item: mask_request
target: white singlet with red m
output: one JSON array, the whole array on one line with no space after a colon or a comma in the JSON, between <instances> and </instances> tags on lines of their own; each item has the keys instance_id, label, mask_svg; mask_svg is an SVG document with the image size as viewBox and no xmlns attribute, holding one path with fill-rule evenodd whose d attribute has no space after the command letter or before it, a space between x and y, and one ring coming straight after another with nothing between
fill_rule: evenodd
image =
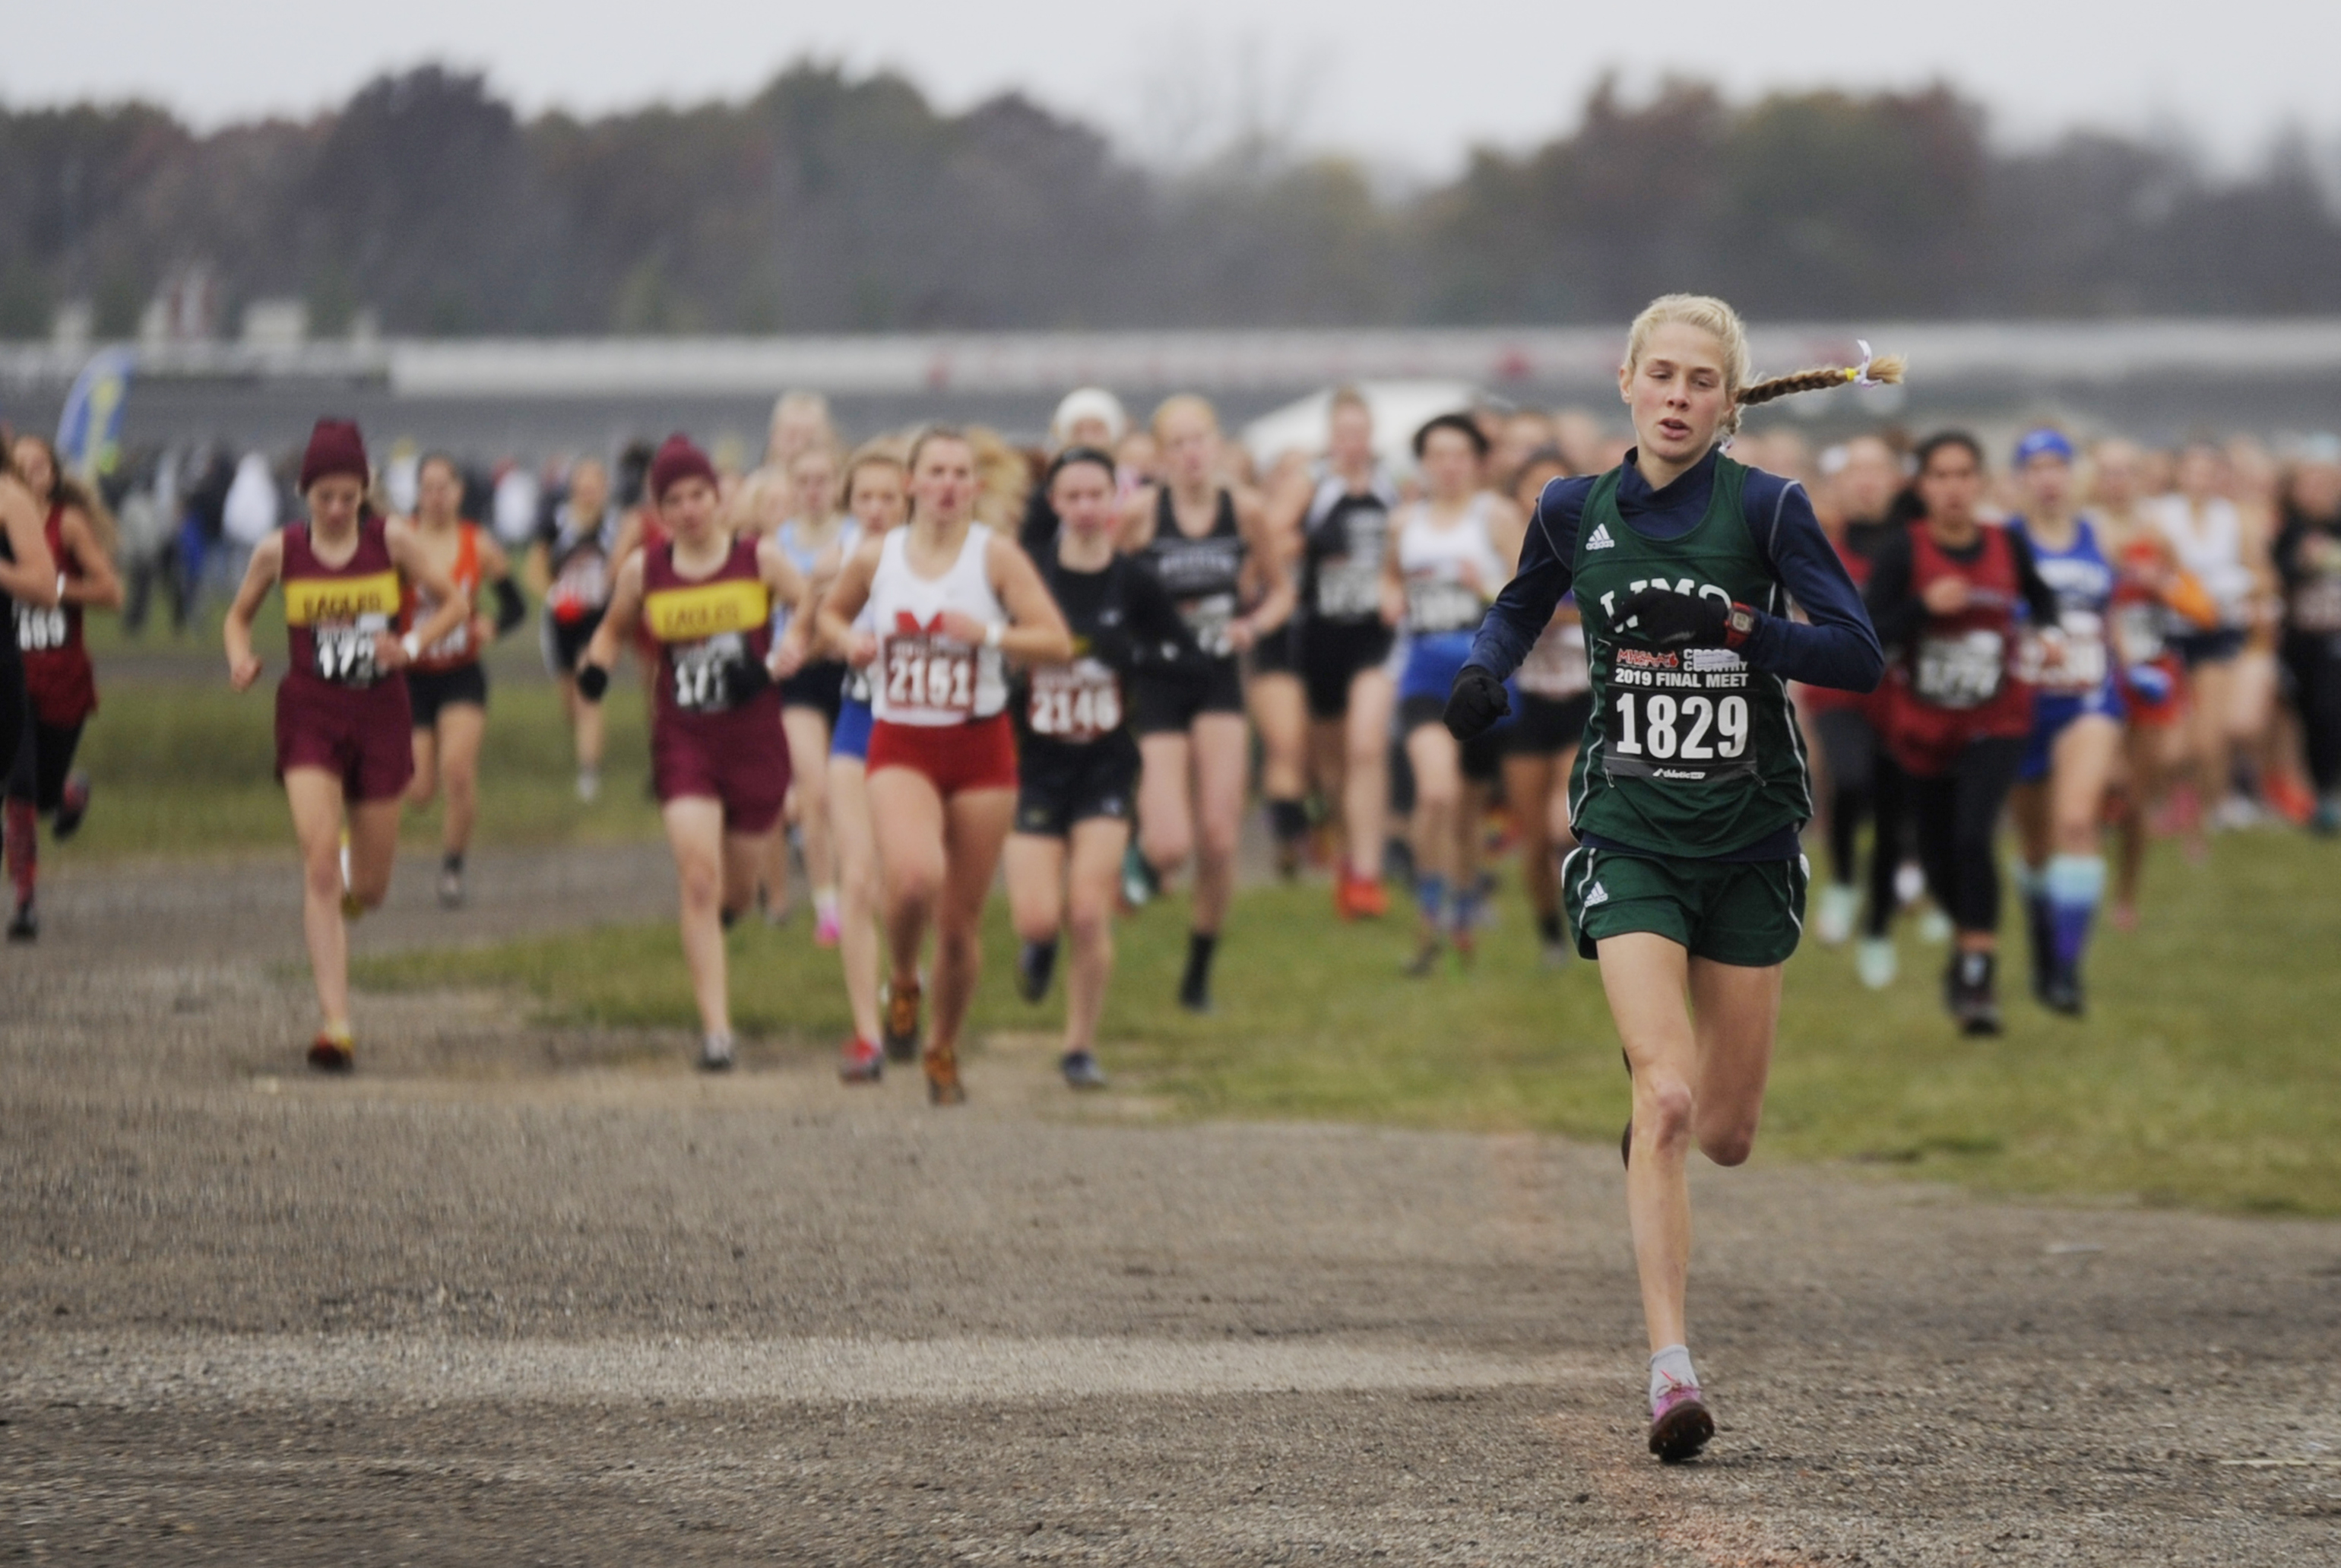
<instances>
[{"instance_id":1,"label":"white singlet with red m","mask_svg":"<svg viewBox=\"0 0 2341 1568\"><path fill-rule=\"evenodd\" d=\"M886 535L872 584L869 604L879 643L878 656L870 672L872 712L878 720L897 724L934 727L988 718L1005 710L1007 689L1000 651L944 638L939 631L943 612L955 611L986 625L1007 621L1007 613L989 582L986 562L992 529L971 524L960 554L941 578L919 577L906 559L911 527L895 528Z\"/></svg>"}]
</instances>

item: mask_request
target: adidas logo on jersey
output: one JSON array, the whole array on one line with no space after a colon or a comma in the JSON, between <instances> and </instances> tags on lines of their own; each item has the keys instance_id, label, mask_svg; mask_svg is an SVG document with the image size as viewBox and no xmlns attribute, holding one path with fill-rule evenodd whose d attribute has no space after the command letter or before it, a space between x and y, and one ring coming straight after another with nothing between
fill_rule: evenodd
<instances>
[{"instance_id":1,"label":"adidas logo on jersey","mask_svg":"<svg viewBox=\"0 0 2341 1568\"><path fill-rule=\"evenodd\" d=\"M1596 528L1586 543L1585 548L1589 551L1614 547L1614 541L1606 527L1606 523L1597 524Z\"/></svg>"},{"instance_id":2,"label":"adidas logo on jersey","mask_svg":"<svg viewBox=\"0 0 2341 1568\"><path fill-rule=\"evenodd\" d=\"M1609 896L1602 884L1597 881L1588 888L1581 901L1582 907L1589 909L1608 901Z\"/></svg>"}]
</instances>

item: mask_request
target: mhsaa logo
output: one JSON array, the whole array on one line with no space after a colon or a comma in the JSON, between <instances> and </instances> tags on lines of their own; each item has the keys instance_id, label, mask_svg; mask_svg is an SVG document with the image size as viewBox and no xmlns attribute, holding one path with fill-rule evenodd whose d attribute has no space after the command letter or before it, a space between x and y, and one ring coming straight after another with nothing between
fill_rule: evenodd
<instances>
[{"instance_id":1,"label":"mhsaa logo","mask_svg":"<svg viewBox=\"0 0 2341 1568\"><path fill-rule=\"evenodd\" d=\"M1630 647L1621 647L1617 650L1616 662L1621 667L1659 670L1675 670L1681 667L1681 659L1678 654Z\"/></svg>"}]
</instances>

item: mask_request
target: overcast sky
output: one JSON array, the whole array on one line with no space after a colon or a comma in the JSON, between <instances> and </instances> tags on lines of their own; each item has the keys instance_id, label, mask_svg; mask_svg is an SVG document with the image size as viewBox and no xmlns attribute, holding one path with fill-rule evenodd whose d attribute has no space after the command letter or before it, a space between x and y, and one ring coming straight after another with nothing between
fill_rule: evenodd
<instances>
[{"instance_id":1,"label":"overcast sky","mask_svg":"<svg viewBox=\"0 0 2341 1568\"><path fill-rule=\"evenodd\" d=\"M1739 95L1778 85L1908 85L1946 76L1990 105L2004 137L2025 140L2082 121L2127 131L2182 126L2226 163L2256 158L2282 124L2300 124L2324 145L2341 141L2341 5L2328 0L1975 1L1921 8L1862 0L1700 0L1575 5L1467 0L1401 5L1387 0L1183 0L1174 8L1070 0L846 0L842 4L727 0L402 1L394 5L316 7L266 0L111 0L97 10L57 4L14 7L0 59L0 98L15 106L136 94L160 101L206 126L265 112L304 114L336 102L380 69L438 58L481 70L528 110L556 105L581 111L745 94L800 54L899 68L954 109L1010 86L1104 125L1138 150L1175 156L1247 112L1317 146L1347 147L1398 172L1449 174L1476 141L1526 146L1573 123L1590 82L1612 67L1639 90L1670 72L1718 81Z\"/></svg>"}]
</instances>

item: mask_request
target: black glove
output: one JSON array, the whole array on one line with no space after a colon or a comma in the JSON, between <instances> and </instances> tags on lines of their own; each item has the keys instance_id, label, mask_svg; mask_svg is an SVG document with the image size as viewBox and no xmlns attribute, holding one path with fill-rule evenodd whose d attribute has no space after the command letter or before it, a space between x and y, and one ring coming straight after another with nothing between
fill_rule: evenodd
<instances>
[{"instance_id":1,"label":"black glove","mask_svg":"<svg viewBox=\"0 0 2341 1568\"><path fill-rule=\"evenodd\" d=\"M1085 638L1087 655L1117 671L1127 670L1137 662L1137 650L1131 634L1127 625L1099 624Z\"/></svg>"},{"instance_id":2,"label":"black glove","mask_svg":"<svg viewBox=\"0 0 2341 1568\"><path fill-rule=\"evenodd\" d=\"M489 584L495 602L493 623L497 635L501 637L508 634L526 618L526 604L517 585L507 576Z\"/></svg>"},{"instance_id":3,"label":"black glove","mask_svg":"<svg viewBox=\"0 0 2341 1568\"><path fill-rule=\"evenodd\" d=\"M727 664L724 667L724 683L727 706L735 707L742 705L776 683L767 664L762 659L750 658Z\"/></svg>"},{"instance_id":4,"label":"black glove","mask_svg":"<svg viewBox=\"0 0 2341 1568\"><path fill-rule=\"evenodd\" d=\"M1632 594L1620 608L1613 624L1618 635L1653 648L1669 651L1690 647L1724 647L1728 642L1730 608L1710 594L1679 593L1662 587L1647 587Z\"/></svg>"},{"instance_id":5,"label":"black glove","mask_svg":"<svg viewBox=\"0 0 2341 1568\"><path fill-rule=\"evenodd\" d=\"M1485 668L1466 664L1456 676L1444 714L1444 724L1458 741L1468 742L1485 733L1511 710L1505 685Z\"/></svg>"},{"instance_id":6,"label":"black glove","mask_svg":"<svg viewBox=\"0 0 2341 1568\"><path fill-rule=\"evenodd\" d=\"M580 694L586 702L599 704L604 696L609 684L610 673L606 667L596 664L588 663L580 666L576 674L577 686Z\"/></svg>"}]
</instances>

